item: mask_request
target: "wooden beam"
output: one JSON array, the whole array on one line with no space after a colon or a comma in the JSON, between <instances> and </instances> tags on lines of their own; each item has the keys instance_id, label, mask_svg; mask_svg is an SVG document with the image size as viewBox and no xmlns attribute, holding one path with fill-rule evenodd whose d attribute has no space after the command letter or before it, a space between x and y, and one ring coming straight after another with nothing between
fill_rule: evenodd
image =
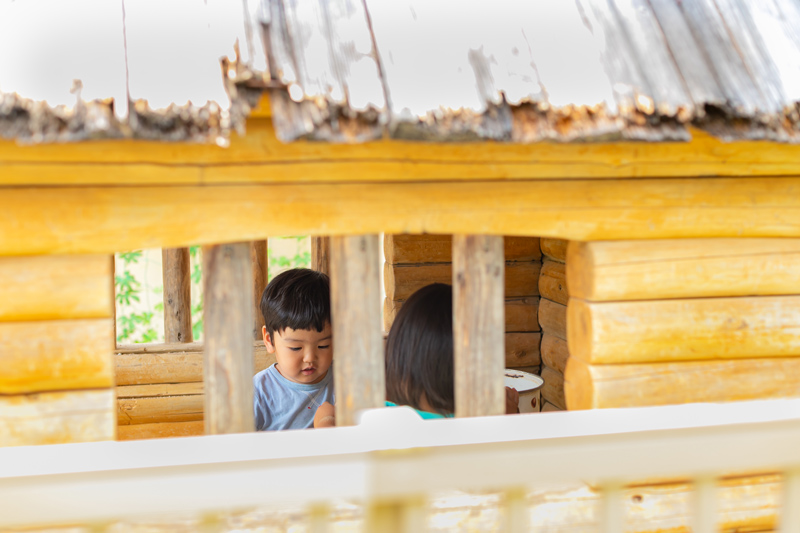
<instances>
[{"instance_id":1,"label":"wooden beam","mask_svg":"<svg viewBox=\"0 0 800 533\"><path fill-rule=\"evenodd\" d=\"M569 354L590 363L631 363L788 356L800 356L800 296L763 296L765 297L701 298L650 301L594 303L572 298L567 311Z\"/></svg>"},{"instance_id":2,"label":"wooden beam","mask_svg":"<svg viewBox=\"0 0 800 533\"><path fill-rule=\"evenodd\" d=\"M800 178L762 178L664 179L422 183L308 184L281 184L187 187L11 187L0 190L0 255L27 255L65 253L109 253L121 249L181 246L264 238L269 235L332 234L346 235L401 231L453 233L476 231L496 235L542 235L581 240L722 237L800 237ZM276 217L273 213L292 210L293 217ZM225 212L225 218L211 217L208 212Z\"/></svg>"},{"instance_id":3,"label":"wooden beam","mask_svg":"<svg viewBox=\"0 0 800 533\"><path fill-rule=\"evenodd\" d=\"M421 288L432 283L452 283L452 264L393 265L384 262L384 281L386 296L392 300L405 300ZM505 264L504 296L508 298L535 296L539 295L539 278L542 264L537 262L510 262Z\"/></svg>"},{"instance_id":4,"label":"wooden beam","mask_svg":"<svg viewBox=\"0 0 800 533\"><path fill-rule=\"evenodd\" d=\"M112 317L113 279L111 264L107 255L40 256L0 257L0 321L22 321L97 318Z\"/></svg>"},{"instance_id":5,"label":"wooden beam","mask_svg":"<svg viewBox=\"0 0 800 533\"><path fill-rule=\"evenodd\" d=\"M800 358L772 358L630 364L596 365L586 363L574 356L568 360L565 376L565 395L569 410L648 406L702 402L717 402L800 397Z\"/></svg>"},{"instance_id":6,"label":"wooden beam","mask_svg":"<svg viewBox=\"0 0 800 533\"><path fill-rule=\"evenodd\" d=\"M503 383L503 372L505 360L503 301L504 271L503 242L501 237L470 235L453 235L453 264L452 269L453 295L455 395L455 416L462 417L499 415L505 413L505 393Z\"/></svg>"},{"instance_id":7,"label":"wooden beam","mask_svg":"<svg viewBox=\"0 0 800 533\"><path fill-rule=\"evenodd\" d=\"M330 144L311 141L299 141L287 144L279 141L269 118L247 120L247 136L234 135L228 148L190 143L164 143L142 140L111 140L80 143L21 146L11 140L0 141L0 185L100 184L214 184L228 182L302 182L367 181L480 180L491 179L497 182L526 178L550 179L724 176L788 176L800 174L800 148L796 145L754 141L723 142L699 130L692 130L692 142L643 143L639 142L510 144L506 143L427 143L388 139L364 144Z\"/></svg>"},{"instance_id":8,"label":"wooden beam","mask_svg":"<svg viewBox=\"0 0 800 533\"><path fill-rule=\"evenodd\" d=\"M384 238L384 254L387 264L452 263L452 235L412 234L386 234ZM504 255L506 262L515 261L537 261L541 259L541 254L538 237L521 237L505 236L504 241Z\"/></svg>"},{"instance_id":9,"label":"wooden beam","mask_svg":"<svg viewBox=\"0 0 800 533\"><path fill-rule=\"evenodd\" d=\"M203 247L204 299L204 379L206 390L204 406L206 434L236 433L254 431L252 371L253 365L252 327L253 287L250 247L248 243L236 243Z\"/></svg>"},{"instance_id":10,"label":"wooden beam","mask_svg":"<svg viewBox=\"0 0 800 533\"><path fill-rule=\"evenodd\" d=\"M569 356L567 341L559 338L551 334L546 333L542 335L541 349L541 356L543 364L563 374L564 373Z\"/></svg>"},{"instance_id":11,"label":"wooden beam","mask_svg":"<svg viewBox=\"0 0 800 533\"><path fill-rule=\"evenodd\" d=\"M311 238L311 269L330 275L330 237L324 236L316 236Z\"/></svg>"},{"instance_id":12,"label":"wooden beam","mask_svg":"<svg viewBox=\"0 0 800 533\"><path fill-rule=\"evenodd\" d=\"M337 354L334 369L336 396L336 426L347 426L355 424L357 410L380 407L384 405L386 395L385 382L383 337L381 333L380 306L380 267L378 235L350 237L331 237L330 245L331 305L333 336Z\"/></svg>"},{"instance_id":13,"label":"wooden beam","mask_svg":"<svg viewBox=\"0 0 800 533\"><path fill-rule=\"evenodd\" d=\"M564 263L566 260L568 241L563 239L545 238L541 240L542 254L552 260Z\"/></svg>"},{"instance_id":14,"label":"wooden beam","mask_svg":"<svg viewBox=\"0 0 800 533\"><path fill-rule=\"evenodd\" d=\"M189 248L162 248L162 265L165 343L192 342L193 338L191 318L190 266L190 257Z\"/></svg>"},{"instance_id":15,"label":"wooden beam","mask_svg":"<svg viewBox=\"0 0 800 533\"><path fill-rule=\"evenodd\" d=\"M251 258L253 282L253 325L252 338L257 341L262 341L262 327L265 325L263 315L260 308L261 296L268 283L268 241L266 239L251 242Z\"/></svg>"},{"instance_id":16,"label":"wooden beam","mask_svg":"<svg viewBox=\"0 0 800 533\"><path fill-rule=\"evenodd\" d=\"M153 423L126 425L119 425L117 429L118 440L122 441L131 440L137 440L157 438L165 438L195 436L199 436L204 434L204 423L201 421L169 422Z\"/></svg>"},{"instance_id":17,"label":"wooden beam","mask_svg":"<svg viewBox=\"0 0 800 533\"><path fill-rule=\"evenodd\" d=\"M542 398L548 402L563 410L567 408L567 404L565 399L564 386L564 376L559 372L549 367L544 367L541 372L541 376L544 381L542 389Z\"/></svg>"},{"instance_id":18,"label":"wooden beam","mask_svg":"<svg viewBox=\"0 0 800 533\"><path fill-rule=\"evenodd\" d=\"M567 305L569 294L567 285L565 264L551 260L547 260L543 263L538 283L538 288L542 298L557 302L563 305Z\"/></svg>"},{"instance_id":19,"label":"wooden beam","mask_svg":"<svg viewBox=\"0 0 800 533\"><path fill-rule=\"evenodd\" d=\"M673 240L637 241L570 242L567 275L568 282L575 297L593 301L645 300L697 297L800 294L800 239L678 239Z\"/></svg>"},{"instance_id":20,"label":"wooden beam","mask_svg":"<svg viewBox=\"0 0 800 533\"><path fill-rule=\"evenodd\" d=\"M516 298L506 299L504 307L505 323L505 330L507 333L516 332L536 332L540 331L538 315L539 305L539 297L527 297L525 298ZM395 317L404 302L384 299L384 331L388 332Z\"/></svg>"},{"instance_id":21,"label":"wooden beam","mask_svg":"<svg viewBox=\"0 0 800 533\"><path fill-rule=\"evenodd\" d=\"M542 298L540 301L538 316L539 322L543 333L552 335L561 339L567 339L567 314L568 310L567 306Z\"/></svg>"},{"instance_id":22,"label":"wooden beam","mask_svg":"<svg viewBox=\"0 0 800 533\"><path fill-rule=\"evenodd\" d=\"M121 386L116 388L118 420L118 425L130 425L169 422L204 421L204 404L208 397L204 392L204 386L202 382L188 383Z\"/></svg>"}]
</instances>

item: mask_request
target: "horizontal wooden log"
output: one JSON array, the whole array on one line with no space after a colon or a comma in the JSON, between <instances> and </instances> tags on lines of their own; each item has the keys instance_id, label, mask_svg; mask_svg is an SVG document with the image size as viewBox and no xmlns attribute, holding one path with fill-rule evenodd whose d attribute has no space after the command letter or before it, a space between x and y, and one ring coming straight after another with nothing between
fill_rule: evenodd
<instances>
[{"instance_id":1,"label":"horizontal wooden log","mask_svg":"<svg viewBox=\"0 0 800 533\"><path fill-rule=\"evenodd\" d=\"M544 366L541 371L541 376L544 381L542 389L542 398L548 402L561 409L566 409L568 404L565 399L564 384L564 376L559 372L551 368Z\"/></svg>"},{"instance_id":2,"label":"horizontal wooden log","mask_svg":"<svg viewBox=\"0 0 800 533\"><path fill-rule=\"evenodd\" d=\"M114 439L116 434L116 423L114 403L114 390L110 389L102 389L62 392L51 392L23 395L0 396L0 446L13 446L89 442Z\"/></svg>"},{"instance_id":3,"label":"horizontal wooden log","mask_svg":"<svg viewBox=\"0 0 800 533\"><path fill-rule=\"evenodd\" d=\"M592 301L640 300L699 297L800 294L800 239L683 239L677 240L637 241L569 242L567 277L573 296Z\"/></svg>"},{"instance_id":4,"label":"horizontal wooden log","mask_svg":"<svg viewBox=\"0 0 800 533\"><path fill-rule=\"evenodd\" d=\"M151 396L140 396L129 398L121 397L117 401L118 425L126 425L171 422L199 421L204 419L204 394L196 390L203 384L179 384L187 386L184 394L179 394L168 396L155 395Z\"/></svg>"},{"instance_id":5,"label":"horizontal wooden log","mask_svg":"<svg viewBox=\"0 0 800 533\"><path fill-rule=\"evenodd\" d=\"M120 425L117 429L119 441L178 437L199 436L204 434L204 425L203 421L191 421L187 422L169 422L126 425Z\"/></svg>"},{"instance_id":6,"label":"horizontal wooden log","mask_svg":"<svg viewBox=\"0 0 800 533\"><path fill-rule=\"evenodd\" d=\"M539 297L529 297L527 298L518 298L506 299L505 306L505 328L506 332L535 332L540 330L538 319ZM388 332L396 315L403 303L402 301L395 301L387 299L384 300L384 331Z\"/></svg>"},{"instance_id":7,"label":"horizontal wooden log","mask_svg":"<svg viewBox=\"0 0 800 533\"><path fill-rule=\"evenodd\" d=\"M565 410L558 407L557 407L548 401L543 401L541 412L558 412L563 411Z\"/></svg>"},{"instance_id":8,"label":"horizontal wooden log","mask_svg":"<svg viewBox=\"0 0 800 533\"><path fill-rule=\"evenodd\" d=\"M786 356L800 355L800 296L753 297L593 303L572 298L567 313L570 355L591 363L629 363Z\"/></svg>"},{"instance_id":9,"label":"horizontal wooden log","mask_svg":"<svg viewBox=\"0 0 800 533\"><path fill-rule=\"evenodd\" d=\"M387 263L394 264L441 263L450 263L452 259L452 236L424 234L419 235L405 234L386 234L384 238L384 256ZM541 252L538 237L516 237L506 236L504 240L504 257L507 262L522 261L537 261L541 259Z\"/></svg>"},{"instance_id":10,"label":"horizontal wooden log","mask_svg":"<svg viewBox=\"0 0 800 533\"><path fill-rule=\"evenodd\" d=\"M567 306L542 298L540 301L538 318L541 329L543 333L552 335L562 339L567 339Z\"/></svg>"},{"instance_id":11,"label":"horizontal wooden log","mask_svg":"<svg viewBox=\"0 0 800 533\"><path fill-rule=\"evenodd\" d=\"M531 332L505 333L505 366L518 368L532 366L537 366L541 363L540 350L541 334Z\"/></svg>"},{"instance_id":12,"label":"horizontal wooden log","mask_svg":"<svg viewBox=\"0 0 800 533\"><path fill-rule=\"evenodd\" d=\"M569 409L584 409L647 406L704 402L742 401L747 400L800 397L800 358L775 358L633 364L596 365L588 364L575 357L570 357L565 374L565 394Z\"/></svg>"},{"instance_id":13,"label":"horizontal wooden log","mask_svg":"<svg viewBox=\"0 0 800 533\"><path fill-rule=\"evenodd\" d=\"M12 140L0 140L0 161L4 168L0 181L3 185L84 184L153 184L243 182L258 182L403 181L471 179L493 179L500 183L509 179L600 178L695 176L785 176L798 174L799 149L796 145L753 141L723 142L700 130L692 129L692 142L643 143L634 141L599 143L549 143L527 144L465 142L440 144L389 139L361 144L332 144L309 141L279 142L270 118L248 119L246 136L232 136L229 148L189 143L168 143L139 140L100 141L89 143L55 144L20 146Z\"/></svg>"},{"instance_id":14,"label":"horizontal wooden log","mask_svg":"<svg viewBox=\"0 0 800 533\"><path fill-rule=\"evenodd\" d=\"M7 187L0 194L0 253L4 256L64 253L111 253L117 250L147 247L178 247L188 245L263 239L270 235L366 234L376 232L481 233L499 235L536 235L582 240L724 237L800 237L800 177L787 177L538 181L497 181L409 183L330 183L311 186L305 183L246 185L241 164L234 166L239 185L167 186L173 173L180 175L182 168L173 169L158 178L159 186L60 187ZM144 164L128 170L128 174L142 175L153 169ZM124 181L112 168L91 165L94 169ZM229 213L224 219L207 216L211 212ZM274 212L293 212L292 217L275 217ZM69 181L57 165L60 182ZM358 168L359 173L370 175L368 166ZM319 198L325 198L327 208L320 209ZM270 168L269 176L278 175L280 169ZM315 165L314 172L325 173Z\"/></svg>"},{"instance_id":15,"label":"horizontal wooden log","mask_svg":"<svg viewBox=\"0 0 800 533\"><path fill-rule=\"evenodd\" d=\"M0 394L14 394L58 390L67 390L111 387L114 383L112 352L114 340L113 323L111 318L93 319L0 323Z\"/></svg>"},{"instance_id":16,"label":"horizontal wooden log","mask_svg":"<svg viewBox=\"0 0 800 533\"><path fill-rule=\"evenodd\" d=\"M391 300L404 300L423 287L432 283L441 283L452 284L452 267L450 263L415 265L393 265L387 262L384 266L384 282L386 297ZM538 281L541 268L541 264L537 262L513 262L505 264L505 298L535 296L539 294Z\"/></svg>"},{"instance_id":17,"label":"horizontal wooden log","mask_svg":"<svg viewBox=\"0 0 800 533\"><path fill-rule=\"evenodd\" d=\"M116 348L114 359L117 385L129 385L169 383L186 383L203 381L203 345L200 341L195 343L179 344L130 345ZM254 343L254 374L275 363L275 356L267 353L263 341Z\"/></svg>"},{"instance_id":18,"label":"horizontal wooden log","mask_svg":"<svg viewBox=\"0 0 800 533\"><path fill-rule=\"evenodd\" d=\"M563 239L547 238L543 238L541 241L541 249L544 256L552 260L562 263L566 261L568 241Z\"/></svg>"},{"instance_id":19,"label":"horizontal wooden log","mask_svg":"<svg viewBox=\"0 0 800 533\"><path fill-rule=\"evenodd\" d=\"M74 255L70 256L29 256L0 258L0 321L26 321L112 317L113 309L111 258L105 255Z\"/></svg>"},{"instance_id":20,"label":"horizontal wooden log","mask_svg":"<svg viewBox=\"0 0 800 533\"><path fill-rule=\"evenodd\" d=\"M565 370L569 354L568 346L566 341L546 332L542 337L541 348L541 356L543 364L563 374Z\"/></svg>"},{"instance_id":21,"label":"horizontal wooden log","mask_svg":"<svg viewBox=\"0 0 800 533\"><path fill-rule=\"evenodd\" d=\"M546 260L543 264L538 284L539 292L542 297L567 306L569 295L567 285L565 264L551 260Z\"/></svg>"},{"instance_id":22,"label":"horizontal wooden log","mask_svg":"<svg viewBox=\"0 0 800 533\"><path fill-rule=\"evenodd\" d=\"M138 385L117 386L116 393L118 399L143 398L177 396L203 394L204 390L204 386L203 382L194 382L190 383L169 383Z\"/></svg>"}]
</instances>

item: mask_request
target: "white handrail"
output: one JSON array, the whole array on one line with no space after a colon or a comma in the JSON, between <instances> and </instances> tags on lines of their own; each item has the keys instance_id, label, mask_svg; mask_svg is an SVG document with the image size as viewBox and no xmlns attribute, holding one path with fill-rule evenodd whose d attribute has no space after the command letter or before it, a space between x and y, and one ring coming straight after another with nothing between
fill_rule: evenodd
<instances>
[{"instance_id":1,"label":"white handrail","mask_svg":"<svg viewBox=\"0 0 800 533\"><path fill-rule=\"evenodd\" d=\"M170 512L200 513L273 504L309 505L344 497L363 501L400 499L439 490L499 490L592 480L598 487L656 478L713 478L724 474L794 470L800 466L800 400L774 400L718 405L710 404L428 421L419 420L409 409L397 408L366 412L359 426L326 430L230 435L147 441L89 443L0 449L0 526L38 525L130 519Z\"/></svg>"}]
</instances>

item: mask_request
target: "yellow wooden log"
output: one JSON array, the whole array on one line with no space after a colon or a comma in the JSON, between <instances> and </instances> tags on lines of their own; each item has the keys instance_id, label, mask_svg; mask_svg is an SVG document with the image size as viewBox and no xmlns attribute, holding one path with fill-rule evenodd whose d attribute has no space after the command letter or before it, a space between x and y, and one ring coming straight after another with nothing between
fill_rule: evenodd
<instances>
[{"instance_id":1,"label":"yellow wooden log","mask_svg":"<svg viewBox=\"0 0 800 533\"><path fill-rule=\"evenodd\" d=\"M592 180L496 182L322 184L310 187L306 183L191 187L21 187L0 189L0 247L0 255L71 253L110 253L117 250L263 239L269 235L317 234L346 234L417 232L460 233L475 231L497 235L540 235L582 240L688 237L800 237L800 178L764 178ZM293 217L275 217L274 212L292 211ZM208 215L214 212L227 214L222 218Z\"/></svg>"},{"instance_id":2,"label":"yellow wooden log","mask_svg":"<svg viewBox=\"0 0 800 533\"><path fill-rule=\"evenodd\" d=\"M32 322L18 322L0 323L0 394L13 394L46 391L110 387L114 384L112 353L113 347L113 324L111 319L87 319Z\"/></svg>"},{"instance_id":3,"label":"yellow wooden log","mask_svg":"<svg viewBox=\"0 0 800 533\"><path fill-rule=\"evenodd\" d=\"M692 130L693 140L688 143L643 143L639 142L510 144L506 143L429 143L388 140L349 145L302 141L286 144L278 142L270 118L254 118L247 122L247 136L233 135L229 148L189 143L167 143L138 140L112 140L81 143L20 146L12 140L0 141L0 185L183 183L337 181L371 180L396 181L491 179L498 181L513 179L683 177L706 176L786 176L799 174L800 148L795 145L746 141L726 143L698 130Z\"/></svg>"},{"instance_id":4,"label":"yellow wooden log","mask_svg":"<svg viewBox=\"0 0 800 533\"><path fill-rule=\"evenodd\" d=\"M102 255L41 257L31 256L0 258L0 321L27 321L110 317L112 313L112 302L111 263L108 256Z\"/></svg>"},{"instance_id":5,"label":"yellow wooden log","mask_svg":"<svg viewBox=\"0 0 800 533\"><path fill-rule=\"evenodd\" d=\"M567 306L569 297L567 285L565 264L556 261L546 260L543 264L538 284L539 292L542 297Z\"/></svg>"},{"instance_id":6,"label":"yellow wooden log","mask_svg":"<svg viewBox=\"0 0 800 533\"><path fill-rule=\"evenodd\" d=\"M505 332L534 332L540 330L538 319L539 297L529 297L527 298L516 298L506 299L505 304ZM402 301L395 301L387 299L384 300L384 331L388 332L396 315L403 303Z\"/></svg>"},{"instance_id":7,"label":"yellow wooden log","mask_svg":"<svg viewBox=\"0 0 800 533\"><path fill-rule=\"evenodd\" d=\"M65 392L52 392L24 395L0 395L0 446L12 446L88 442L115 439L116 425L114 402L114 393L112 389L97 389Z\"/></svg>"},{"instance_id":8,"label":"yellow wooden log","mask_svg":"<svg viewBox=\"0 0 800 533\"><path fill-rule=\"evenodd\" d=\"M570 410L581 409L647 406L704 402L739 401L760 399L800 397L800 358L775 358L631 364L597 365L588 364L574 356L568 360L565 376L565 390L567 406Z\"/></svg>"},{"instance_id":9,"label":"yellow wooden log","mask_svg":"<svg viewBox=\"0 0 800 533\"><path fill-rule=\"evenodd\" d=\"M189 344L166 344L117 346L114 358L116 385L129 385L171 383L185 383L203 381L203 343L197 342ZM263 341L254 343L254 374L266 368L275 362L275 355L267 353Z\"/></svg>"},{"instance_id":10,"label":"yellow wooden log","mask_svg":"<svg viewBox=\"0 0 800 533\"><path fill-rule=\"evenodd\" d=\"M567 314L570 355L591 363L630 363L785 356L800 355L800 296L751 297L593 303L571 298Z\"/></svg>"},{"instance_id":11,"label":"yellow wooden log","mask_svg":"<svg viewBox=\"0 0 800 533\"><path fill-rule=\"evenodd\" d=\"M570 242L568 256L567 277L572 296L594 301L632 300L724 296L800 294L800 239L690 239L685 240Z\"/></svg>"},{"instance_id":12,"label":"yellow wooden log","mask_svg":"<svg viewBox=\"0 0 800 533\"><path fill-rule=\"evenodd\" d=\"M546 257L552 260L564 263L566 260L568 241L561 239L547 238L541 240L541 244L542 254Z\"/></svg>"},{"instance_id":13,"label":"yellow wooden log","mask_svg":"<svg viewBox=\"0 0 800 533\"><path fill-rule=\"evenodd\" d=\"M569 357L569 351L566 341L550 334L545 333L542 337L541 348L541 356L543 364L563 374L565 370L567 361Z\"/></svg>"},{"instance_id":14,"label":"yellow wooden log","mask_svg":"<svg viewBox=\"0 0 800 533\"><path fill-rule=\"evenodd\" d=\"M422 235L400 234L396 235L388 234L384 238L384 256L387 263L394 264L441 263L450 263L452 259L452 235L434 235L426 234ZM537 261L541 259L540 240L536 237L510 237L504 237L504 255L506 262L513 261Z\"/></svg>"},{"instance_id":15,"label":"yellow wooden log","mask_svg":"<svg viewBox=\"0 0 800 533\"><path fill-rule=\"evenodd\" d=\"M126 425L119 425L117 429L118 437L119 441L159 438L164 438L194 436L204 435L204 425L202 421L189 421L187 422L168 422Z\"/></svg>"},{"instance_id":16,"label":"yellow wooden log","mask_svg":"<svg viewBox=\"0 0 800 533\"><path fill-rule=\"evenodd\" d=\"M450 263L411 265L394 265L387 262L384 266L384 281L386 297L392 300L404 300L423 287L432 283L452 284L452 267ZM537 262L507 262L505 266L505 284L504 289L505 297L510 298L528 296L535 296L539 295L538 281L541 268L541 264Z\"/></svg>"},{"instance_id":17,"label":"yellow wooden log","mask_svg":"<svg viewBox=\"0 0 800 533\"><path fill-rule=\"evenodd\" d=\"M548 367L543 367L540 375L544 381L542 389L542 398L560 409L566 409L567 405L565 398L564 387L564 377L560 372Z\"/></svg>"},{"instance_id":18,"label":"yellow wooden log","mask_svg":"<svg viewBox=\"0 0 800 533\"><path fill-rule=\"evenodd\" d=\"M562 339L567 339L567 306L542 298L540 301L538 319L543 333L552 335Z\"/></svg>"}]
</instances>

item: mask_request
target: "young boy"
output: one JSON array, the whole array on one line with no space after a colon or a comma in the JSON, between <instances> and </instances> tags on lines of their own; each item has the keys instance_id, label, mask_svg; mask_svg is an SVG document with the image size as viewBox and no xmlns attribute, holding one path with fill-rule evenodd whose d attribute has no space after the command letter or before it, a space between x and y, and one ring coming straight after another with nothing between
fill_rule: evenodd
<instances>
[{"instance_id":1,"label":"young boy","mask_svg":"<svg viewBox=\"0 0 800 533\"><path fill-rule=\"evenodd\" d=\"M331 369L333 352L330 313L330 292L328 275L307 269L292 269L278 275L269 283L262 296L260 306L265 322L262 333L268 353L275 354L277 362L254 376L254 408L256 430L300 429L312 427L317 408L324 402L334 403L333 373Z\"/></svg>"}]
</instances>

